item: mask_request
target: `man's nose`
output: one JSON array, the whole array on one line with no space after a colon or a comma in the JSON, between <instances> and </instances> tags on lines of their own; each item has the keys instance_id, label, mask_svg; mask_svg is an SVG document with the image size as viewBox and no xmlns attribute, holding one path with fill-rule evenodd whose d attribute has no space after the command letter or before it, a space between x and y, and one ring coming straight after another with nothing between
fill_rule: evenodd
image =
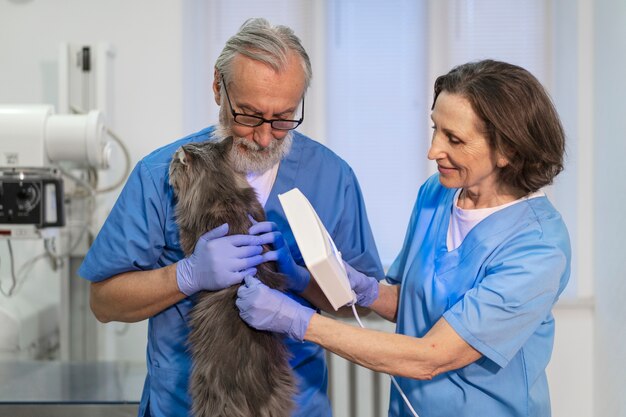
<instances>
[{"instance_id":1,"label":"man's nose","mask_svg":"<svg viewBox=\"0 0 626 417\"><path fill-rule=\"evenodd\" d=\"M272 134L272 129L270 123L263 123L263 124L254 128L254 133L253 138L255 142L263 148L268 147L274 138Z\"/></svg>"}]
</instances>

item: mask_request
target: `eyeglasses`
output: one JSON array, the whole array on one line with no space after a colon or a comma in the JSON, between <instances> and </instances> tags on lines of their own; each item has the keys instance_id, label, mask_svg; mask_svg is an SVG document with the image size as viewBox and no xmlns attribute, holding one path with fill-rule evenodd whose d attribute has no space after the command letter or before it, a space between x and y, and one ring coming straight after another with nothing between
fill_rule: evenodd
<instances>
[{"instance_id":1,"label":"eyeglasses","mask_svg":"<svg viewBox=\"0 0 626 417\"><path fill-rule=\"evenodd\" d=\"M269 123L272 129L281 130L285 131L294 129L303 122L304 114L304 96L302 100L302 112L300 120L278 119L269 120L259 116L243 114L244 113L238 113L234 111L226 86L223 75L222 77L222 81L231 113L236 123L249 127L258 127L265 123Z\"/></svg>"}]
</instances>

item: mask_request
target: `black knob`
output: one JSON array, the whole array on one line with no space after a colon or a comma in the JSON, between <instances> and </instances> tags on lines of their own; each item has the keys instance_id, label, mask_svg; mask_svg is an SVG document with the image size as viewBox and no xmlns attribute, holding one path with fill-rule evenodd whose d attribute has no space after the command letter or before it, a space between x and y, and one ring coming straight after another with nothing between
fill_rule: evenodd
<instances>
[{"instance_id":1,"label":"black knob","mask_svg":"<svg viewBox=\"0 0 626 417\"><path fill-rule=\"evenodd\" d=\"M29 186L22 187L17 191L16 196L17 200L20 201L26 201L33 200L36 196L36 192L33 188L33 187L29 185Z\"/></svg>"},{"instance_id":2,"label":"black knob","mask_svg":"<svg viewBox=\"0 0 626 417\"><path fill-rule=\"evenodd\" d=\"M17 193L17 199L22 200L27 200L29 196L28 189L21 188Z\"/></svg>"}]
</instances>

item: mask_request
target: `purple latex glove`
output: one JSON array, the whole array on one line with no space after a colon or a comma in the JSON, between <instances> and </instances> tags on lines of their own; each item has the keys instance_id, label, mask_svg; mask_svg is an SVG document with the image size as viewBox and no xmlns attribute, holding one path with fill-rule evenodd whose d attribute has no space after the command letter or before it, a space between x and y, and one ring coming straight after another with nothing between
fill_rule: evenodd
<instances>
[{"instance_id":1,"label":"purple latex glove","mask_svg":"<svg viewBox=\"0 0 626 417\"><path fill-rule=\"evenodd\" d=\"M240 317L249 325L257 329L283 334L302 342L311 318L316 311L300 304L283 293L268 287L256 278L252 276L246 276L244 283L238 290L236 304L240 311Z\"/></svg>"},{"instance_id":2,"label":"purple latex glove","mask_svg":"<svg viewBox=\"0 0 626 417\"><path fill-rule=\"evenodd\" d=\"M357 301L356 304L364 307L368 307L378 298L379 292L379 283L375 278L367 276L351 267L348 263L344 261L344 265L350 282L351 287L357 297Z\"/></svg>"},{"instance_id":3,"label":"purple latex glove","mask_svg":"<svg viewBox=\"0 0 626 417\"><path fill-rule=\"evenodd\" d=\"M227 236L229 228L228 224L223 224L201 236L196 244L194 251L190 256L179 261L176 267L177 283L181 292L188 296L202 290L217 291L241 282L246 275L255 275L257 265L264 261L261 255L262 249L259 243L259 237L247 235L235 235Z\"/></svg>"},{"instance_id":4,"label":"purple latex glove","mask_svg":"<svg viewBox=\"0 0 626 417\"><path fill-rule=\"evenodd\" d=\"M295 292L300 293L305 290L309 283L310 279L310 273L306 268L301 266L296 263L282 234L274 222L266 221L257 223L252 219L254 224L249 230L250 235L258 235L263 244L271 244L274 250L266 252L262 255L264 261L276 261L279 272L288 276L287 288Z\"/></svg>"}]
</instances>

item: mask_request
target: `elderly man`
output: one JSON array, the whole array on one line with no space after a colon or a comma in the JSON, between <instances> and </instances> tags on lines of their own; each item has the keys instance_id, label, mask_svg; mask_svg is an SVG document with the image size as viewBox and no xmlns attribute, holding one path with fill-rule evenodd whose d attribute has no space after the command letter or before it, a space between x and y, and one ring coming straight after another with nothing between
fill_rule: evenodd
<instances>
[{"instance_id":1,"label":"elderly man","mask_svg":"<svg viewBox=\"0 0 626 417\"><path fill-rule=\"evenodd\" d=\"M168 165L176 149L186 143L235 137L232 158L237 169L246 174L267 214L267 219L278 225L297 263L303 262L276 196L297 186L312 203L345 259L358 269L371 276L383 276L357 179L349 166L330 150L294 130L304 119L304 96L311 79L311 67L307 53L291 29L283 26L273 26L263 19L250 19L226 44L215 65L213 88L216 102L221 107L219 123L156 150L139 162L79 270L79 274L91 282L91 308L100 321L135 322L149 318L147 357L148 370L139 411L140 416L188 416L191 404L188 389L191 361L186 344L188 333L187 316L193 305L191 295L202 290L216 290L241 282L261 260L247 249L255 245L257 236L227 236L227 226L210 231L203 250L186 259L180 247L174 215L175 198L168 182ZM314 344L286 339L292 358L290 362L298 381L296 416L331 416L331 410L327 395L327 373L323 350ZM305 306L323 305L323 297L304 268L296 266L290 277L290 296Z\"/></svg>"}]
</instances>

